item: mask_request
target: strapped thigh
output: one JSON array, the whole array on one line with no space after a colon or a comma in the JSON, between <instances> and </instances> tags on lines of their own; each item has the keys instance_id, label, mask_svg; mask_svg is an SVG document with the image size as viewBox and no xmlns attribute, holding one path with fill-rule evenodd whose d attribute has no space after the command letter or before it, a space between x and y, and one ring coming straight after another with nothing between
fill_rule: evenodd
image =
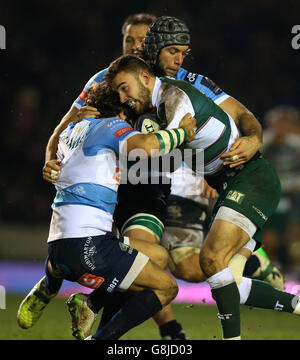
<instances>
[{"instance_id":1,"label":"strapped thigh","mask_svg":"<svg viewBox=\"0 0 300 360\"><path fill-rule=\"evenodd\" d=\"M137 229L146 231L150 233L155 236L158 242L160 242L164 229L164 224L155 216L150 214L144 213L138 213L129 218L124 224L121 230L122 235L123 234L127 232L126 231Z\"/></svg>"}]
</instances>

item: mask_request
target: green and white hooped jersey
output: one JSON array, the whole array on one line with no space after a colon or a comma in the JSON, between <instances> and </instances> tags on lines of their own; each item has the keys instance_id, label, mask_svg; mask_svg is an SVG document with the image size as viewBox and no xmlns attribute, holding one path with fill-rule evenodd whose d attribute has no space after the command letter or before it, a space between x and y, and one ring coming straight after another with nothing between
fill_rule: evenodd
<instances>
[{"instance_id":1,"label":"green and white hooped jersey","mask_svg":"<svg viewBox=\"0 0 300 360\"><path fill-rule=\"evenodd\" d=\"M219 171L223 165L223 161L219 157L229 150L231 146L239 136L239 131L233 119L209 98L202 93L192 85L184 81L175 80L167 77L161 78L156 78L156 80L152 96L152 103L157 109L158 115L161 121L161 126L168 128L178 128L181 120L185 114L190 113L197 121L197 130L195 140L186 144L185 148L196 149L204 149L204 175L210 175Z\"/></svg>"}]
</instances>

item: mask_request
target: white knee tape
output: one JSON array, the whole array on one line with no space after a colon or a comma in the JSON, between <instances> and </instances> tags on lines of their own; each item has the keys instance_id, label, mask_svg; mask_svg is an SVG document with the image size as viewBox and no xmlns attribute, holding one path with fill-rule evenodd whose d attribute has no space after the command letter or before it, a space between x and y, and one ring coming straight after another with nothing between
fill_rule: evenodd
<instances>
[{"instance_id":1,"label":"white knee tape","mask_svg":"<svg viewBox=\"0 0 300 360\"><path fill-rule=\"evenodd\" d=\"M246 257L239 254L235 254L231 259L229 262L228 266L230 269L234 277L238 287L242 281L243 273L244 269L247 259Z\"/></svg>"},{"instance_id":2,"label":"white knee tape","mask_svg":"<svg viewBox=\"0 0 300 360\"><path fill-rule=\"evenodd\" d=\"M250 240L251 239L257 230L257 228L255 224L249 219L244 215L232 209L225 206L221 206L218 211L215 218L216 219L227 221L236 225L249 235Z\"/></svg>"},{"instance_id":3,"label":"white knee tape","mask_svg":"<svg viewBox=\"0 0 300 360\"><path fill-rule=\"evenodd\" d=\"M245 249L247 249L251 251L252 252L253 252L256 246L256 242L255 240L251 238L243 247Z\"/></svg>"},{"instance_id":4,"label":"white knee tape","mask_svg":"<svg viewBox=\"0 0 300 360\"><path fill-rule=\"evenodd\" d=\"M247 258L246 257L239 254L235 254L232 258L229 263L228 267L229 267L234 277L238 287L240 295L240 304L245 304L249 296L252 284L252 279L243 277L243 273L245 264L247 260Z\"/></svg>"}]
</instances>

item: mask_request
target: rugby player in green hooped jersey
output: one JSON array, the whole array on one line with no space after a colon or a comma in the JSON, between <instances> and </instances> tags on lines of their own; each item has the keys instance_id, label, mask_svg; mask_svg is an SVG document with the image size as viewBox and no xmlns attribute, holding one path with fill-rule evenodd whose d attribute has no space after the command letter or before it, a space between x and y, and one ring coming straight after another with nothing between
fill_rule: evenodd
<instances>
[{"instance_id":1,"label":"rugby player in green hooped jersey","mask_svg":"<svg viewBox=\"0 0 300 360\"><path fill-rule=\"evenodd\" d=\"M262 228L277 207L281 193L280 181L272 165L263 158L259 152L261 131L259 124L248 124L239 128L230 115L190 84L165 77L157 78L146 62L134 55L124 55L112 62L106 74L105 79L119 95L122 103L126 104L138 115L155 108L162 124L167 128L176 128L183 115L189 112L197 121L197 129L195 139L184 146L188 149L204 149L204 175L208 183L219 192L219 197L214 209L210 229L200 253L199 261L201 269L211 289L212 295L218 307L223 333L223 339L241 339L240 320L240 303L257 307L277 310L300 314L300 305L297 296L276 289L263 281L242 277L243 267L229 267L229 262L236 261L236 265L241 265L241 258L248 258L256 248L261 247L262 237ZM253 138L259 138L255 146ZM196 163L194 169L198 170Z\"/></svg>"},{"instance_id":2,"label":"rugby player in green hooped jersey","mask_svg":"<svg viewBox=\"0 0 300 360\"><path fill-rule=\"evenodd\" d=\"M149 29L145 38L144 45L144 56L157 76L168 76L173 77L178 80L183 80L190 83L211 99L230 115L242 127L248 128L252 126L257 130L257 122L253 114L243 105L238 101L221 90L215 83L206 77L196 73L189 72L181 67L184 59L190 50L190 33L185 23L181 20L174 17L167 16L163 16L156 19ZM263 249L259 247L250 257L246 263L244 271L245 276L267 281L275 287L284 290L284 280L282 275L278 269L272 264L269 258ZM175 247L176 248L170 250L170 254L173 259L180 260L176 264L176 277L188 281L200 281L201 277L201 273L195 265L198 258L199 246L190 247ZM202 195L211 198L215 197L216 193L214 189L206 185ZM260 145L261 139L257 137L253 137L251 147L254 146L254 150ZM234 166L238 166L237 162Z\"/></svg>"}]
</instances>

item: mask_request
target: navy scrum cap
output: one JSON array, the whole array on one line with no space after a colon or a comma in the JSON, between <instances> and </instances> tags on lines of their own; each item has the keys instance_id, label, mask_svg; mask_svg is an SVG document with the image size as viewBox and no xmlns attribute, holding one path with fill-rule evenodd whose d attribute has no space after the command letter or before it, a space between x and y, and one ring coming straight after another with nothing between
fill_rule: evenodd
<instances>
[{"instance_id":1,"label":"navy scrum cap","mask_svg":"<svg viewBox=\"0 0 300 360\"><path fill-rule=\"evenodd\" d=\"M161 49L167 46L174 45L186 45L190 46L190 32L188 28L184 22L174 17L168 16L161 16L151 25L147 32L145 39L144 45L144 49L146 56L150 59L150 64L155 66Z\"/></svg>"}]
</instances>

